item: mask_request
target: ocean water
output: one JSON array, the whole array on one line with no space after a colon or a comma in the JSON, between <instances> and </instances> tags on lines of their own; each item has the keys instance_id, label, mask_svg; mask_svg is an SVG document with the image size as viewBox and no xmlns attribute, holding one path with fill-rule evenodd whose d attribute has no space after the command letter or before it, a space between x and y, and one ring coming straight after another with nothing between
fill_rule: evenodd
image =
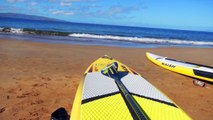
<instances>
[{"instance_id":1,"label":"ocean water","mask_svg":"<svg viewBox=\"0 0 213 120\"><path fill-rule=\"evenodd\" d=\"M0 18L0 38L10 38L20 40L26 40L43 42L54 43L70 44L91 45L113 46L122 47L145 48L168 47L192 47L209 48L213 48L213 32L191 31L182 30L160 29L156 28L134 27L122 26L106 25L75 23L59 21L48 21L30 20L7 18Z\"/></svg>"}]
</instances>

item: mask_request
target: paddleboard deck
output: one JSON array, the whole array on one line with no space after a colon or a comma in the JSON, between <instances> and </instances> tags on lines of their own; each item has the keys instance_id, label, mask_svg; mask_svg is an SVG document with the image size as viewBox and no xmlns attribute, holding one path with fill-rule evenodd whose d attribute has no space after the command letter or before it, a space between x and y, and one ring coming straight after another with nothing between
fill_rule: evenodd
<instances>
[{"instance_id":1,"label":"paddleboard deck","mask_svg":"<svg viewBox=\"0 0 213 120\"><path fill-rule=\"evenodd\" d=\"M142 77L142 76L132 69L118 61L108 56L103 56L91 64L86 71L84 79L80 83L76 94L71 113L71 120L83 120L96 119L119 120L133 120L145 120L149 119L156 120L181 120L192 119L183 111L170 99L154 86Z\"/></svg>"},{"instance_id":2,"label":"paddleboard deck","mask_svg":"<svg viewBox=\"0 0 213 120\"><path fill-rule=\"evenodd\" d=\"M174 72L182 74L188 76L203 80L211 82L213 82L213 67L202 65L194 63L179 61L165 57L157 55L150 53L147 52L146 55L148 59L157 65L158 65L164 68Z\"/></svg>"}]
</instances>

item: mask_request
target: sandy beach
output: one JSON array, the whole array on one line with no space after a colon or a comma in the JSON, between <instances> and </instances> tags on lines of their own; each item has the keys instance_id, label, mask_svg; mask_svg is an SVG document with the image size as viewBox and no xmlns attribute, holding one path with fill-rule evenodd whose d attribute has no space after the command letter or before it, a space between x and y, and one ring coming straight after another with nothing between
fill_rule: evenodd
<instances>
[{"instance_id":1,"label":"sandy beach","mask_svg":"<svg viewBox=\"0 0 213 120\"><path fill-rule=\"evenodd\" d=\"M206 84L206 87L202 87L194 86L192 82L192 78L177 74L159 67L150 62L145 56L145 52L150 52L176 59L190 62L213 66L213 48L154 48L150 49L136 48L119 48L113 47L91 46L56 44L34 42L5 39L0 39L0 120L24 120L28 119L35 120L44 120L49 119L52 112L60 107L65 107L68 112L70 113L76 90L79 83L83 78L83 74L87 67L96 59L106 54L118 60L137 71L139 73L146 79L161 90L180 106L189 116L196 120L209 120L213 118L213 84Z\"/></svg>"}]
</instances>

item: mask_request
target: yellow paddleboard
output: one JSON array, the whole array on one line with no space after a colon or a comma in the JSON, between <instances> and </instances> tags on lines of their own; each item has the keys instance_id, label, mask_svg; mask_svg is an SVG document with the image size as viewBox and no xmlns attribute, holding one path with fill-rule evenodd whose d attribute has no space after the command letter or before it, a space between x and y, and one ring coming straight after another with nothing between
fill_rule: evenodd
<instances>
[{"instance_id":1,"label":"yellow paddleboard","mask_svg":"<svg viewBox=\"0 0 213 120\"><path fill-rule=\"evenodd\" d=\"M188 115L181 110L175 103L154 86L146 80L139 74L127 66L116 60L108 56L103 56L91 64L86 71L84 79L81 82L78 88L73 105L71 113L71 120L146 120L150 119L155 120L186 120L191 119Z\"/></svg>"},{"instance_id":2,"label":"yellow paddleboard","mask_svg":"<svg viewBox=\"0 0 213 120\"><path fill-rule=\"evenodd\" d=\"M193 63L179 61L165 57L164 57L150 53L147 52L146 55L149 60L158 65L164 68L172 71L175 72L192 77L207 81L212 82L213 82L213 67L206 66Z\"/></svg>"}]
</instances>

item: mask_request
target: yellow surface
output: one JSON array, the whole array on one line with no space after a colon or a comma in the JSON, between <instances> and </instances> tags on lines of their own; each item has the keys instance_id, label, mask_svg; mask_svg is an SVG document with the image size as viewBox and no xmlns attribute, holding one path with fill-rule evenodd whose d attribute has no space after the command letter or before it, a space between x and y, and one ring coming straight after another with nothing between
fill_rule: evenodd
<instances>
[{"instance_id":1,"label":"yellow surface","mask_svg":"<svg viewBox=\"0 0 213 120\"><path fill-rule=\"evenodd\" d=\"M81 105L81 120L116 120L131 120L133 119L121 95L122 94L118 94L111 96L96 100L92 102L84 103L86 104Z\"/></svg>"},{"instance_id":2,"label":"yellow surface","mask_svg":"<svg viewBox=\"0 0 213 120\"><path fill-rule=\"evenodd\" d=\"M182 66L177 66L176 64L176 67L171 67L164 65L162 65L162 62L153 58L152 57L147 54L149 53L146 53L147 58L151 61L157 65L161 66L162 67L171 71L172 71L185 75L196 78L208 81L213 82L213 79L208 78L195 75L193 71L193 69Z\"/></svg>"},{"instance_id":3,"label":"yellow surface","mask_svg":"<svg viewBox=\"0 0 213 120\"><path fill-rule=\"evenodd\" d=\"M82 97L83 91L82 92L83 88L84 78L80 83L77 90L73 104L72 110L70 116L71 114L71 116L70 120L80 120L79 112L80 114L81 112L80 108L81 104Z\"/></svg>"},{"instance_id":4,"label":"yellow surface","mask_svg":"<svg viewBox=\"0 0 213 120\"><path fill-rule=\"evenodd\" d=\"M78 88L74 102L71 114L71 120L86 120L84 119L92 120L96 119L97 120L107 119L108 120L114 119L115 120L129 120L133 119L127 107L125 102L122 97L120 93L110 96L99 99L94 100L87 103L81 104L82 93L84 80L82 80ZM159 119L170 120L168 119L173 120L177 117L181 120L187 119L191 119L178 107L172 107L163 103L156 102L152 100L145 99L140 97L134 96L134 98L145 112L147 112L148 116L152 119L161 120ZM104 68L110 65L114 62L118 62L118 71L126 71L130 73L131 74L137 73L130 68L119 62L118 61L107 56L100 58L91 64L85 72L85 76L88 72L99 72Z\"/></svg>"},{"instance_id":5,"label":"yellow surface","mask_svg":"<svg viewBox=\"0 0 213 120\"><path fill-rule=\"evenodd\" d=\"M133 96L138 103L143 109L150 118L152 120L190 120L190 119L186 114L185 115L181 109L158 102L151 100L150 100L136 96Z\"/></svg>"}]
</instances>

